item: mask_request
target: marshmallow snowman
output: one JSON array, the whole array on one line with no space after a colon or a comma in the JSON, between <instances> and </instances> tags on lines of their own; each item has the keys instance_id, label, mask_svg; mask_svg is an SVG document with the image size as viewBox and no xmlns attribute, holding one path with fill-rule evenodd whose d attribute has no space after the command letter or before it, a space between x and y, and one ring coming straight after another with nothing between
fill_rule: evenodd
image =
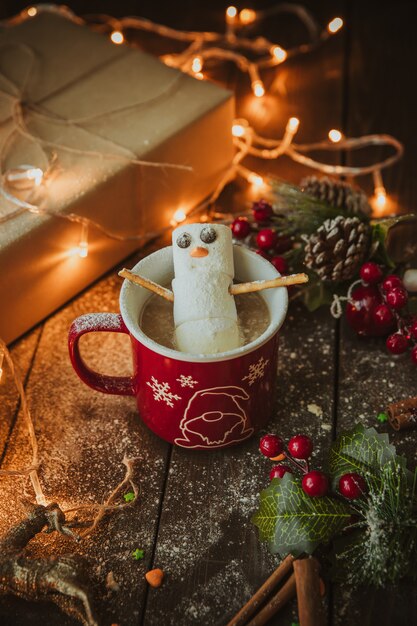
<instances>
[{"instance_id":1,"label":"marshmallow snowman","mask_svg":"<svg viewBox=\"0 0 417 626\"><path fill-rule=\"evenodd\" d=\"M214 354L235 349L241 345L234 295L305 283L309 277L303 273L266 280L259 280L233 286L234 270L232 233L229 227L219 224L196 224L184 224L174 230L172 236L173 263L175 276L172 282L172 291L156 283L125 268L118 275L174 303L173 309L177 347L180 351L196 354Z\"/></svg>"},{"instance_id":2,"label":"marshmallow snowman","mask_svg":"<svg viewBox=\"0 0 417 626\"><path fill-rule=\"evenodd\" d=\"M187 224L174 229L172 236L173 260L175 276L171 284L174 296L174 318L177 347L181 351L193 353L212 354L234 349L240 345L240 340L237 322L237 313L233 295L228 292L233 281L234 273L232 235L230 228L219 224Z\"/></svg>"}]
</instances>

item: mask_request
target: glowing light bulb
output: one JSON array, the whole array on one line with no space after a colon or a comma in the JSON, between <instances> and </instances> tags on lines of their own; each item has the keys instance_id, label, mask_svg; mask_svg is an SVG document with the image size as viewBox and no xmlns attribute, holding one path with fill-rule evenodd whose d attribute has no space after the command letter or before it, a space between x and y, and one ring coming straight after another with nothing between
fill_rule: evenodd
<instances>
[{"instance_id":1,"label":"glowing light bulb","mask_svg":"<svg viewBox=\"0 0 417 626\"><path fill-rule=\"evenodd\" d=\"M335 129L331 129L328 134L329 139L334 143L338 143L342 139L343 135L342 134L339 130Z\"/></svg>"},{"instance_id":2,"label":"glowing light bulb","mask_svg":"<svg viewBox=\"0 0 417 626\"><path fill-rule=\"evenodd\" d=\"M252 9L242 9L239 14L239 20L242 24L246 25L251 23L255 21L256 19L256 12Z\"/></svg>"},{"instance_id":3,"label":"glowing light bulb","mask_svg":"<svg viewBox=\"0 0 417 626\"><path fill-rule=\"evenodd\" d=\"M232 135L235 137L242 137L245 133L245 127L241 124L233 124L232 129Z\"/></svg>"},{"instance_id":4,"label":"glowing light bulb","mask_svg":"<svg viewBox=\"0 0 417 626\"><path fill-rule=\"evenodd\" d=\"M79 240L78 251L78 256L81 258L86 258L88 255L88 223L84 221L83 221L81 225L80 242Z\"/></svg>"},{"instance_id":5,"label":"glowing light bulb","mask_svg":"<svg viewBox=\"0 0 417 626\"><path fill-rule=\"evenodd\" d=\"M252 84L252 88L253 92L256 97L263 97L265 94L265 90L263 84L260 80L255 80Z\"/></svg>"},{"instance_id":6,"label":"glowing light bulb","mask_svg":"<svg viewBox=\"0 0 417 626\"><path fill-rule=\"evenodd\" d=\"M277 62L281 63L285 61L287 57L287 53L282 47L277 45L278 46L273 46L270 51L271 53L274 57Z\"/></svg>"},{"instance_id":7,"label":"glowing light bulb","mask_svg":"<svg viewBox=\"0 0 417 626\"><path fill-rule=\"evenodd\" d=\"M249 174L247 178L248 182L255 186L256 187L261 187L264 183L263 177L259 175L254 172L249 173Z\"/></svg>"},{"instance_id":8,"label":"glowing light bulb","mask_svg":"<svg viewBox=\"0 0 417 626\"><path fill-rule=\"evenodd\" d=\"M288 121L287 126L287 131L293 133L295 133L298 129L300 123L299 119L295 117L291 117Z\"/></svg>"},{"instance_id":9,"label":"glowing light bulb","mask_svg":"<svg viewBox=\"0 0 417 626\"><path fill-rule=\"evenodd\" d=\"M202 67L203 67L202 58L198 56L199 57L195 57L192 62L192 71L195 73L201 73Z\"/></svg>"},{"instance_id":10,"label":"glowing light bulb","mask_svg":"<svg viewBox=\"0 0 417 626\"><path fill-rule=\"evenodd\" d=\"M36 7L32 6L27 9L27 14L31 17L37 16L36 15L38 11Z\"/></svg>"},{"instance_id":11,"label":"glowing light bulb","mask_svg":"<svg viewBox=\"0 0 417 626\"><path fill-rule=\"evenodd\" d=\"M123 43L124 41L124 37L122 32L117 30L116 30L111 33L110 38L113 43L118 45Z\"/></svg>"},{"instance_id":12,"label":"glowing light bulb","mask_svg":"<svg viewBox=\"0 0 417 626\"><path fill-rule=\"evenodd\" d=\"M336 17L330 21L327 27L329 33L334 34L340 30L342 28L343 24L343 19L339 17Z\"/></svg>"},{"instance_id":13,"label":"glowing light bulb","mask_svg":"<svg viewBox=\"0 0 417 626\"><path fill-rule=\"evenodd\" d=\"M385 188L381 187L383 188L376 189L375 192L375 198L374 202L377 208L381 209L385 208L387 201L387 196Z\"/></svg>"},{"instance_id":14,"label":"glowing light bulb","mask_svg":"<svg viewBox=\"0 0 417 626\"><path fill-rule=\"evenodd\" d=\"M237 15L237 8L234 6L229 6L226 10L226 20L230 22L230 21L234 21Z\"/></svg>"},{"instance_id":15,"label":"glowing light bulb","mask_svg":"<svg viewBox=\"0 0 417 626\"><path fill-rule=\"evenodd\" d=\"M176 210L173 215L173 219L176 223L180 223L184 221L186 218L186 214L184 210L180 208Z\"/></svg>"},{"instance_id":16,"label":"glowing light bulb","mask_svg":"<svg viewBox=\"0 0 417 626\"><path fill-rule=\"evenodd\" d=\"M198 72L194 74L194 78L198 79L199 80L203 80L204 78L204 74L202 72Z\"/></svg>"},{"instance_id":17,"label":"glowing light bulb","mask_svg":"<svg viewBox=\"0 0 417 626\"><path fill-rule=\"evenodd\" d=\"M375 209L378 216L383 215L385 209L387 204L387 194L383 182L382 175L380 170L376 170L373 172L374 190L374 195L371 202L372 205Z\"/></svg>"},{"instance_id":18,"label":"glowing light bulb","mask_svg":"<svg viewBox=\"0 0 417 626\"><path fill-rule=\"evenodd\" d=\"M42 182L43 178L43 170L39 168L31 168L26 171L26 177L31 180L35 180L34 181L35 186L39 186Z\"/></svg>"}]
</instances>

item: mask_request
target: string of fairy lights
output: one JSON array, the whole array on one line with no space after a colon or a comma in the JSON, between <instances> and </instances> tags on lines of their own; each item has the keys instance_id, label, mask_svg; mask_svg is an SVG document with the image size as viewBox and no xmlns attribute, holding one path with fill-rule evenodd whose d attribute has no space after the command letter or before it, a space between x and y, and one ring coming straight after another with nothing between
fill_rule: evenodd
<instances>
[{"instance_id":1,"label":"string of fairy lights","mask_svg":"<svg viewBox=\"0 0 417 626\"><path fill-rule=\"evenodd\" d=\"M48 191L47 183L56 164L50 162L46 168L23 164L1 173L0 191L6 200L15 207L14 211L0 218L0 225L25 212L63 219L80 225L79 245L70 252L85 259L89 252L88 234L91 227L108 237L121 241L135 240L143 242L160 235L193 215L203 212L214 205L226 185L239 177L260 190L269 183L266 178L242 164L246 156L253 156L266 161L276 160L284 155L305 166L326 174L351 177L367 174L372 175L374 184L373 207L382 214L387 203L387 195L382 176L382 170L400 159L403 152L403 145L392 136L375 134L354 138L345 138L339 129L331 129L326 140L310 144L295 144L294 139L301 122L295 117L290 117L282 139L271 139L260 136L246 119L235 119L231 131L236 153L229 167L214 190L204 202L187 211L181 207L173 211L170 225L153 232L122 236L105 229L101 224L89 218L72 213L57 213L46 207L44 201ZM115 18L105 15L89 16L88 22L73 14L67 7L58 5L38 5L29 7L16 16L1 23L4 27L30 19L44 11L55 11L78 24L86 24L95 29L106 33L115 45L127 45L126 32L132 30L149 32L159 36L184 43L186 47L182 52L162 55L161 61L201 80L205 79L204 69L212 63L233 62L238 69L249 76L253 98L263 98L267 91L262 78L263 70L281 65L291 58L311 52L343 28L343 18L334 16L322 29L311 13L300 5L284 3L264 10L256 10L229 6L225 12L225 29L222 33L178 30L138 17ZM290 13L300 20L308 35L308 42L286 50L282 46L263 37L248 38L245 34L245 28L279 13ZM311 158L308 153L319 150L328 151L341 150L349 152L369 146L388 146L394 149L394 155L362 167L333 165ZM22 185L28 194L22 199Z\"/></svg>"}]
</instances>

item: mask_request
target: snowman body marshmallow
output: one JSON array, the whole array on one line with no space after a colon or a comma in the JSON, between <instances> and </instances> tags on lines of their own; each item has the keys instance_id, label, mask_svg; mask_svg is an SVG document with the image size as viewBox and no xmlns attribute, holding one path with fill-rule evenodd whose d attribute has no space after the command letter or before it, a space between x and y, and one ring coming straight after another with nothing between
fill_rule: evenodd
<instances>
[{"instance_id":1,"label":"snowman body marshmallow","mask_svg":"<svg viewBox=\"0 0 417 626\"><path fill-rule=\"evenodd\" d=\"M176 341L179 350L196 354L213 354L233 349L240 345L236 306L229 289L233 281L234 273L232 234L229 227L218 224L205 225L200 223L180 226L174 230L172 236L173 258L175 276L172 282L174 297L174 317Z\"/></svg>"}]
</instances>

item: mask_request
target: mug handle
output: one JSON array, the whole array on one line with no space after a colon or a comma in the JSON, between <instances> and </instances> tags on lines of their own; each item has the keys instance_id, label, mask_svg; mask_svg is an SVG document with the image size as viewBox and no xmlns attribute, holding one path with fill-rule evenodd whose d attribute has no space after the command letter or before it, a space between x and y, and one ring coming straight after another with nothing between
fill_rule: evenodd
<instances>
[{"instance_id":1,"label":"mug handle","mask_svg":"<svg viewBox=\"0 0 417 626\"><path fill-rule=\"evenodd\" d=\"M122 377L105 375L94 371L87 366L81 356L79 348L79 340L82 335L92 332L113 332L129 334L121 315L113 313L96 313L82 315L73 321L69 330L68 343L69 351L71 362L75 371L83 382L97 391L109 394L134 396L136 393L133 377Z\"/></svg>"}]
</instances>

